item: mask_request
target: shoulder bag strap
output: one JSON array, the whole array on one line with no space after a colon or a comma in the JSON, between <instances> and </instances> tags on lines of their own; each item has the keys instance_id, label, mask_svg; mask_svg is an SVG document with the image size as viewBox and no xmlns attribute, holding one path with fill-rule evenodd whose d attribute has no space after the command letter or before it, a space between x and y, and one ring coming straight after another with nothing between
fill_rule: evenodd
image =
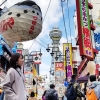
<instances>
[{"instance_id":1,"label":"shoulder bag strap","mask_svg":"<svg viewBox=\"0 0 100 100\"><path fill-rule=\"evenodd\" d=\"M21 78L21 75L19 71L17 70L16 69L17 72L20 76Z\"/></svg>"}]
</instances>

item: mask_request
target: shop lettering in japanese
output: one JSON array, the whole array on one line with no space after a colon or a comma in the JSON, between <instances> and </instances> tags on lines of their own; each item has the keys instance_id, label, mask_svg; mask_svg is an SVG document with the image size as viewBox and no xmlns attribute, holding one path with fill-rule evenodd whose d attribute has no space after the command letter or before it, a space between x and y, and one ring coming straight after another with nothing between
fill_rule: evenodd
<instances>
[{"instance_id":1,"label":"shop lettering in japanese","mask_svg":"<svg viewBox=\"0 0 100 100\"><path fill-rule=\"evenodd\" d=\"M65 53L66 51L66 62L67 74L67 78L71 78L72 74L72 65L71 52L71 47L69 46L67 46L66 49Z\"/></svg>"},{"instance_id":2,"label":"shop lettering in japanese","mask_svg":"<svg viewBox=\"0 0 100 100\"><path fill-rule=\"evenodd\" d=\"M80 55L82 56L83 55L89 58L94 58L93 51L92 43L91 36L90 22L89 13L88 4L88 0L76 0L77 14L78 28L78 33L79 41Z\"/></svg>"}]
</instances>

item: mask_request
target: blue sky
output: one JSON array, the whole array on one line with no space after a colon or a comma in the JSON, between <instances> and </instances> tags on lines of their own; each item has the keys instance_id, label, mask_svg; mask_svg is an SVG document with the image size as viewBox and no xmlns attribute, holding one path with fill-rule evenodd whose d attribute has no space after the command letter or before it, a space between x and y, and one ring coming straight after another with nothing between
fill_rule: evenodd
<instances>
[{"instance_id":1,"label":"blue sky","mask_svg":"<svg viewBox=\"0 0 100 100\"><path fill-rule=\"evenodd\" d=\"M47 14L43 24L43 28L41 33L40 34L36 39L39 43L35 42L34 43L30 50L30 52L33 51L37 51L35 50L40 51L38 50L42 49L43 56L42 57L42 64L40 66L40 74L43 75L48 74L49 76L49 72L51 64L51 57L50 52L49 54L46 50L47 46L47 44L51 44L53 42L50 40L49 33L55 25L56 26L62 31L62 33L61 44L60 48L62 51L63 46L62 48L62 43L66 42L66 37L64 29L64 25L63 20L61 9L61 1L59 0L51 0L51 3ZM73 15L74 17L74 11L76 7L75 6L75 0L68 0L69 2L70 17L71 29L72 38L74 39L74 20ZM48 6L50 0L34 0L41 8L43 16L44 16ZM64 8L65 19L66 23L66 27L69 38L70 38L70 34L69 25L68 15L67 2L63 2ZM6 4L4 5L8 7L9 7L18 2L23 1L25 0L8 0ZM26 49L30 48L31 45L34 40L26 42L22 43L24 44L24 48ZM75 47L75 40L73 40L73 44ZM42 45L44 46L41 46Z\"/></svg>"}]
</instances>

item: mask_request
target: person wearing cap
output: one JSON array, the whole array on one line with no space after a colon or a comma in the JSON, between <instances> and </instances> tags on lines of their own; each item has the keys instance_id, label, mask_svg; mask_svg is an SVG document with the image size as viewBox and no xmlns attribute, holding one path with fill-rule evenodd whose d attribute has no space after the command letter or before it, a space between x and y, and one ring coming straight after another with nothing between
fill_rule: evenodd
<instances>
[{"instance_id":1,"label":"person wearing cap","mask_svg":"<svg viewBox=\"0 0 100 100\"><path fill-rule=\"evenodd\" d=\"M56 90L55 89L55 85L53 84L51 84L50 87L49 91L48 89L45 95L46 100L59 100L58 94Z\"/></svg>"}]
</instances>

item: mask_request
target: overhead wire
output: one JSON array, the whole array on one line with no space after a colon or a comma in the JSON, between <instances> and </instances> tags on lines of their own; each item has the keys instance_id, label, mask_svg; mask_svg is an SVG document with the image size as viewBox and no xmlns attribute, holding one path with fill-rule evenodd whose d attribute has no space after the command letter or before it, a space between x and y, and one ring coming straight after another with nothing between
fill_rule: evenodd
<instances>
[{"instance_id":1,"label":"overhead wire","mask_svg":"<svg viewBox=\"0 0 100 100\"><path fill-rule=\"evenodd\" d=\"M36 40L35 41L43 47L46 48L45 46L40 43Z\"/></svg>"},{"instance_id":2,"label":"overhead wire","mask_svg":"<svg viewBox=\"0 0 100 100\"><path fill-rule=\"evenodd\" d=\"M38 40L47 45L47 43L45 43L45 42L38 38L37 37Z\"/></svg>"},{"instance_id":3,"label":"overhead wire","mask_svg":"<svg viewBox=\"0 0 100 100\"><path fill-rule=\"evenodd\" d=\"M67 0L67 4L68 14L69 25L70 33L71 42L72 44L72 39L71 30L70 19L69 9L68 2L70 0Z\"/></svg>"},{"instance_id":4,"label":"overhead wire","mask_svg":"<svg viewBox=\"0 0 100 100\"><path fill-rule=\"evenodd\" d=\"M45 19L50 6L51 2L51 0L50 0L47 8L46 12L44 16L43 21L43 23ZM47 45L46 43L39 39L41 42Z\"/></svg>"},{"instance_id":5,"label":"overhead wire","mask_svg":"<svg viewBox=\"0 0 100 100\"><path fill-rule=\"evenodd\" d=\"M5 1L2 0L2 2L0 5L1 6L8 0L3 0Z\"/></svg>"},{"instance_id":6,"label":"overhead wire","mask_svg":"<svg viewBox=\"0 0 100 100\"><path fill-rule=\"evenodd\" d=\"M67 41L68 44L68 35L66 27L65 18L64 12L63 3L65 0L61 0L61 6L62 10L63 20L65 32L66 37Z\"/></svg>"},{"instance_id":7,"label":"overhead wire","mask_svg":"<svg viewBox=\"0 0 100 100\"><path fill-rule=\"evenodd\" d=\"M47 8L46 12L44 16L43 21L43 23L45 19L50 6L51 2L51 0L50 0Z\"/></svg>"},{"instance_id":8,"label":"overhead wire","mask_svg":"<svg viewBox=\"0 0 100 100\"><path fill-rule=\"evenodd\" d=\"M46 17L48 11L51 3L51 0L50 0L48 6L45 14L43 20L43 24ZM35 38L32 44L28 50L29 51L32 47L36 40L36 38Z\"/></svg>"}]
</instances>

